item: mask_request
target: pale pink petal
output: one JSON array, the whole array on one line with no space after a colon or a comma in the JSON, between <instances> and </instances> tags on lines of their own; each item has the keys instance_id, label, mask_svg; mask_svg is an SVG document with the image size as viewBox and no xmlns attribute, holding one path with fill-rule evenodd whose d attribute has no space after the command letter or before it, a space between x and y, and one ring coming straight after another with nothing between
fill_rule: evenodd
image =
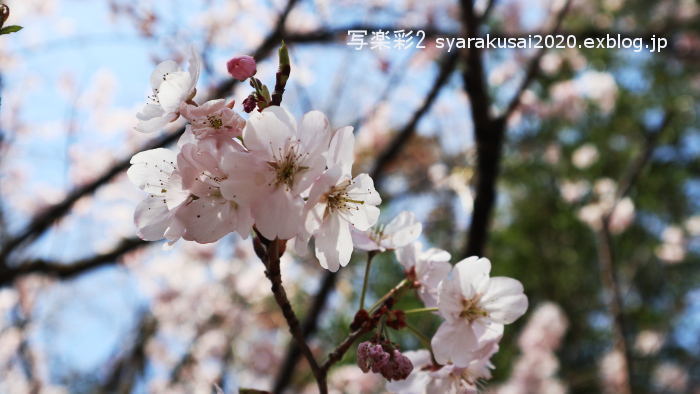
<instances>
[{"instance_id":1,"label":"pale pink petal","mask_svg":"<svg viewBox=\"0 0 700 394\"><path fill-rule=\"evenodd\" d=\"M449 322L461 320L460 315L463 309L462 299L462 293L459 281L459 278L455 278L453 271L453 275L446 278L438 285L438 306L440 315Z\"/></svg>"},{"instance_id":2,"label":"pale pink petal","mask_svg":"<svg viewBox=\"0 0 700 394\"><path fill-rule=\"evenodd\" d=\"M335 132L330 142L330 146L328 152L328 166L339 166L342 170L344 175L350 176L355 155L354 152L354 141L353 126L346 126L335 131Z\"/></svg>"},{"instance_id":3,"label":"pale pink petal","mask_svg":"<svg viewBox=\"0 0 700 394\"><path fill-rule=\"evenodd\" d=\"M458 276L464 298L469 299L473 297L481 291L488 283L491 266L490 261L484 258L477 258L475 255L459 262L455 266L455 274Z\"/></svg>"},{"instance_id":4,"label":"pale pink petal","mask_svg":"<svg viewBox=\"0 0 700 394\"><path fill-rule=\"evenodd\" d=\"M416 272L417 278L421 285L418 295L424 303L426 307L433 307L437 306L438 290L439 285L449 274L452 268L451 264L445 261L427 261L423 260L417 267Z\"/></svg>"},{"instance_id":5,"label":"pale pink petal","mask_svg":"<svg viewBox=\"0 0 700 394\"><path fill-rule=\"evenodd\" d=\"M166 193L165 187L171 174L175 171L176 159L176 155L173 151L163 148L158 148L137 153L130 160L131 166L127 171L127 175L132 183L149 194L162 195Z\"/></svg>"},{"instance_id":6,"label":"pale pink petal","mask_svg":"<svg viewBox=\"0 0 700 394\"><path fill-rule=\"evenodd\" d=\"M421 253L422 245L420 242L414 242L401 248L395 249L395 254L398 262L403 266L405 270L409 270L417 265L418 257Z\"/></svg>"},{"instance_id":7,"label":"pale pink petal","mask_svg":"<svg viewBox=\"0 0 700 394\"><path fill-rule=\"evenodd\" d=\"M386 250L379 245L372 239L367 231L362 231L355 229L351 229L351 234L353 242L354 247L363 250L369 251L374 250L378 250L382 251Z\"/></svg>"},{"instance_id":8,"label":"pale pink petal","mask_svg":"<svg viewBox=\"0 0 700 394\"><path fill-rule=\"evenodd\" d=\"M138 229L138 234L141 239L148 241L156 241L164 238L164 235L172 219L172 217L163 198L158 196L150 196L137 205L134 216L134 222Z\"/></svg>"},{"instance_id":9,"label":"pale pink petal","mask_svg":"<svg viewBox=\"0 0 700 394\"><path fill-rule=\"evenodd\" d=\"M171 72L160 85L157 95L159 102L163 109L166 113L177 112L182 102L186 100L191 92L189 89L192 82L188 73L183 71Z\"/></svg>"},{"instance_id":10,"label":"pale pink petal","mask_svg":"<svg viewBox=\"0 0 700 394\"><path fill-rule=\"evenodd\" d=\"M277 106L266 107L262 112L254 112L250 117L243 132L243 138L246 147L252 151L264 153L265 160L271 160L283 152L286 145L296 138L296 123L292 115L284 108Z\"/></svg>"},{"instance_id":11,"label":"pale pink petal","mask_svg":"<svg viewBox=\"0 0 700 394\"><path fill-rule=\"evenodd\" d=\"M313 152L317 150L327 150L330 142L330 124L326 116L321 111L310 111L303 116L297 129L297 136L301 141L303 150L307 152Z\"/></svg>"},{"instance_id":12,"label":"pale pink petal","mask_svg":"<svg viewBox=\"0 0 700 394\"><path fill-rule=\"evenodd\" d=\"M397 248L402 247L417 239L420 235L422 231L422 224L416 221L415 216L412 212L407 211L403 211L386 226L384 233L390 235L390 248Z\"/></svg>"},{"instance_id":13,"label":"pale pink petal","mask_svg":"<svg viewBox=\"0 0 700 394\"><path fill-rule=\"evenodd\" d=\"M302 198L292 195L282 188L279 188L253 205L253 215L257 228L264 237L270 239L291 239L303 230L303 218L302 214L304 202Z\"/></svg>"},{"instance_id":14,"label":"pale pink petal","mask_svg":"<svg viewBox=\"0 0 700 394\"><path fill-rule=\"evenodd\" d=\"M356 199L364 202L365 205L371 205L375 206L381 204L381 198L375 188L373 180L368 174L363 173L356 176L348 190L348 194L352 199Z\"/></svg>"},{"instance_id":15,"label":"pale pink petal","mask_svg":"<svg viewBox=\"0 0 700 394\"><path fill-rule=\"evenodd\" d=\"M199 78L202 62L200 57L198 53L192 45L189 49L190 49L190 56L188 60L188 71L190 79L190 83L188 91L193 91Z\"/></svg>"},{"instance_id":16,"label":"pale pink petal","mask_svg":"<svg viewBox=\"0 0 700 394\"><path fill-rule=\"evenodd\" d=\"M445 322L441 324L431 340L431 344L437 362L441 364L446 364L452 361L455 365L466 367L473 359L472 353L478 345L477 339L471 327L463 321L453 323Z\"/></svg>"},{"instance_id":17,"label":"pale pink petal","mask_svg":"<svg viewBox=\"0 0 700 394\"><path fill-rule=\"evenodd\" d=\"M230 202L222 199L200 198L184 204L177 209L176 216L181 223L185 226L186 231L182 238L188 240L192 240L201 243L210 243L219 240L220 238L237 229L236 222L236 216Z\"/></svg>"},{"instance_id":18,"label":"pale pink petal","mask_svg":"<svg viewBox=\"0 0 700 394\"><path fill-rule=\"evenodd\" d=\"M315 235L315 254L321 266L326 269L332 272L336 272L341 266L345 266L349 261L352 250L352 242L349 234L348 223L341 221L335 214L326 220Z\"/></svg>"},{"instance_id":19,"label":"pale pink petal","mask_svg":"<svg viewBox=\"0 0 700 394\"><path fill-rule=\"evenodd\" d=\"M494 277L490 279L488 289L479 302L485 310L489 313L489 317L495 322L503 324L510 324L526 312L528 305L528 299L523 293L524 289L521 283L514 279L506 277Z\"/></svg>"},{"instance_id":20,"label":"pale pink petal","mask_svg":"<svg viewBox=\"0 0 700 394\"><path fill-rule=\"evenodd\" d=\"M178 65L175 61L171 60L167 60L158 64L152 73L150 77L150 81L152 89L158 89L161 83L163 82L165 75L174 72L178 71Z\"/></svg>"}]
</instances>

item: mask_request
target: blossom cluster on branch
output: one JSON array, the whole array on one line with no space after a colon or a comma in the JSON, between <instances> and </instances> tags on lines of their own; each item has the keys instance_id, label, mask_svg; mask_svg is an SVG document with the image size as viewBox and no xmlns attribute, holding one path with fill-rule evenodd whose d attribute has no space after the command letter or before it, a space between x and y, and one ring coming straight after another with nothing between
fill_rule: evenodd
<instances>
[{"instance_id":1,"label":"blossom cluster on branch","mask_svg":"<svg viewBox=\"0 0 700 394\"><path fill-rule=\"evenodd\" d=\"M504 277L490 277L491 261L474 256L451 265L449 252L432 248L425 251L418 240L423 228L411 212L403 212L386 225L377 225L381 199L369 174L353 175L354 138L353 127L332 128L326 115L314 110L297 119L280 104L291 69L285 44L279 49L279 66L273 91L255 77L257 66L250 56L237 57L228 62L229 73L238 80L249 80L253 91L242 104L247 120L235 110L235 103L220 98L199 104L194 101L201 60L192 50L187 71L171 60L158 65L151 76L152 93L138 115L138 132L155 132L181 117L189 122L175 150L161 148L140 152L132 158L128 174L130 180L149 195L136 207L135 220L139 236L150 241L165 239L171 244L181 239L209 244L234 231L245 239L252 234L256 253L265 265L275 299L282 310L295 340L301 345L322 393L327 390L325 380L328 370L361 336L372 335L358 346L358 364L362 371L381 373L388 381L388 390L401 393L476 392L478 380L490 378L490 357L496 352L505 326L524 314L529 303L518 280ZM369 251L359 308L351 327L352 332L328 357L326 363L318 363L299 331L299 323L290 305L280 277L280 258L285 252L287 240L294 239L295 248L304 253L313 237L316 257L323 268L334 272L349 263L354 248ZM370 265L375 255L393 250L407 277L372 306L364 308ZM432 312L444 320L431 339L407 323L407 315ZM404 353L388 338L388 329L408 330L422 341L427 349ZM414 290L426 307L402 311L394 307L406 290Z\"/></svg>"}]
</instances>

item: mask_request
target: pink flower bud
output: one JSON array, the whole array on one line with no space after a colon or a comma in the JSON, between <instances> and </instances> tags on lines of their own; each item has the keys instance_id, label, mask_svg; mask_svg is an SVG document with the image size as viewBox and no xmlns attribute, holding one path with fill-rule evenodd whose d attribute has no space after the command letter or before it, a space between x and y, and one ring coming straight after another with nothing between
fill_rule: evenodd
<instances>
[{"instance_id":1,"label":"pink flower bud","mask_svg":"<svg viewBox=\"0 0 700 394\"><path fill-rule=\"evenodd\" d=\"M365 373L369 372L372 362L369 355L369 351L372 344L366 341L359 344L357 351L357 363L361 370Z\"/></svg>"},{"instance_id":2,"label":"pink flower bud","mask_svg":"<svg viewBox=\"0 0 700 394\"><path fill-rule=\"evenodd\" d=\"M243 108L246 113L250 113L251 112L255 109L257 104L255 96L251 93L243 102Z\"/></svg>"},{"instance_id":3,"label":"pink flower bud","mask_svg":"<svg viewBox=\"0 0 700 394\"><path fill-rule=\"evenodd\" d=\"M257 71L256 66L256 62L253 57L245 55L243 56L238 56L233 58L227 62L227 68L229 73L237 80L242 81L255 75Z\"/></svg>"},{"instance_id":4,"label":"pink flower bud","mask_svg":"<svg viewBox=\"0 0 700 394\"><path fill-rule=\"evenodd\" d=\"M394 358L396 366L394 377L393 375L394 380L404 380L409 376L413 369L413 365L410 359L395 349Z\"/></svg>"}]
</instances>

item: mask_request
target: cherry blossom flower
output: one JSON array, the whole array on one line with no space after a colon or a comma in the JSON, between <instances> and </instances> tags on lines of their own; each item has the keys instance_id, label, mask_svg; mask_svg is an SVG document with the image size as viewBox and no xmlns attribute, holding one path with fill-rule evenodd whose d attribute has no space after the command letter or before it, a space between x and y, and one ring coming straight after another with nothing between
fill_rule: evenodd
<instances>
[{"instance_id":1,"label":"cherry blossom flower","mask_svg":"<svg viewBox=\"0 0 700 394\"><path fill-rule=\"evenodd\" d=\"M237 80L242 81L255 75L257 71L256 62L254 58L250 56L244 55L242 56L238 56L231 59L227 62L227 69L230 75Z\"/></svg>"},{"instance_id":2,"label":"cherry blossom flower","mask_svg":"<svg viewBox=\"0 0 700 394\"><path fill-rule=\"evenodd\" d=\"M377 206L382 202L368 174L361 174L351 179L354 139L351 126L337 131L330 143L328 163L333 166L323 173L311 187L305 208L306 228L308 235L313 235L315 239L315 253L322 267L334 272L349 262L353 248L350 228L365 231L375 224L379 216L379 210Z\"/></svg>"},{"instance_id":3,"label":"cherry blossom flower","mask_svg":"<svg viewBox=\"0 0 700 394\"><path fill-rule=\"evenodd\" d=\"M414 284L418 285L418 295L427 307L433 307L437 306L438 285L449 273L452 267L449 261L451 257L449 253L441 249L433 248L423 251L421 242L414 242L404 247L397 249L395 252L398 262L403 266L409 277L413 279Z\"/></svg>"},{"instance_id":4,"label":"cherry blossom flower","mask_svg":"<svg viewBox=\"0 0 700 394\"><path fill-rule=\"evenodd\" d=\"M252 217L247 206L223 197L220 190L220 182L226 177L218 167L219 150L213 140L195 144L187 143L182 146L179 154L164 148L160 148L139 153L132 158L130 167L127 173L131 181L143 190L150 194L136 209L135 220L141 238L152 241L165 238L172 243L181 237L185 239L205 243L214 242L230 232L236 231L245 238L252 227Z\"/></svg>"},{"instance_id":5,"label":"cherry blossom flower","mask_svg":"<svg viewBox=\"0 0 700 394\"><path fill-rule=\"evenodd\" d=\"M472 360L467 367L458 367L453 364L439 366L433 365L430 356L430 352L426 350L408 351L403 353L414 365L413 371L405 380L389 382L385 385L388 392L399 394L431 394L435 393L448 394L474 394L478 393L477 381L481 379L490 379L493 366L490 361L490 357L498 350L498 345L494 344L484 356Z\"/></svg>"},{"instance_id":6,"label":"cherry blossom flower","mask_svg":"<svg viewBox=\"0 0 700 394\"><path fill-rule=\"evenodd\" d=\"M656 248L655 252L657 257L667 264L676 264L681 262L685 259L686 253L686 241L684 231L678 226L672 225L665 228L661 235L663 243Z\"/></svg>"},{"instance_id":7,"label":"cherry blossom flower","mask_svg":"<svg viewBox=\"0 0 700 394\"><path fill-rule=\"evenodd\" d=\"M159 148L138 153L131 158L131 166L127 172L129 179L138 187L150 195L136 207L134 218L135 223L138 229L138 236L147 241L153 241L165 238L172 243L181 237L184 231L182 224L174 218L174 210L187 200L188 194L182 187L182 179L176 168L177 154L169 149Z\"/></svg>"},{"instance_id":8,"label":"cherry blossom flower","mask_svg":"<svg viewBox=\"0 0 700 394\"><path fill-rule=\"evenodd\" d=\"M655 386L657 386L663 392L672 392L681 393L686 391L688 385L689 377L687 369L675 363L666 361L659 364L654 370L652 380Z\"/></svg>"},{"instance_id":9,"label":"cherry blossom flower","mask_svg":"<svg viewBox=\"0 0 700 394\"><path fill-rule=\"evenodd\" d=\"M660 351L665 341L664 335L660 332L652 330L642 330L636 337L634 345L635 350L639 353L645 356L654 355Z\"/></svg>"},{"instance_id":10,"label":"cherry blossom flower","mask_svg":"<svg viewBox=\"0 0 700 394\"><path fill-rule=\"evenodd\" d=\"M196 144L185 144L177 158L177 165L182 177L182 185L189 191L191 200L178 210L177 217L187 230L182 238L203 243L214 242L230 232L238 232L243 238L247 237L252 228L253 220L249 207L248 201L242 198L225 198L221 190L221 183L229 177L220 168L219 162L224 152L239 151L244 149L234 140L220 148L214 139L200 141Z\"/></svg>"},{"instance_id":11,"label":"cherry blossom flower","mask_svg":"<svg viewBox=\"0 0 700 394\"><path fill-rule=\"evenodd\" d=\"M583 145L574 151L572 157L572 162L574 166L580 169L585 169L591 166L597 161L599 157L599 153L597 149L593 144L588 143Z\"/></svg>"},{"instance_id":12,"label":"cherry blossom flower","mask_svg":"<svg viewBox=\"0 0 700 394\"><path fill-rule=\"evenodd\" d=\"M466 366L473 359L475 354L484 350L486 344L502 335L503 325L511 323L524 314L528 305L527 297L523 293L522 283L514 279L505 277L489 277L491 266L489 259L474 256L463 260L455 265L450 275L440 285L438 291L438 312L445 320L438 329L431 342L436 360L443 365L451 361L458 366Z\"/></svg>"},{"instance_id":13,"label":"cherry blossom flower","mask_svg":"<svg viewBox=\"0 0 700 394\"><path fill-rule=\"evenodd\" d=\"M224 99L208 101L200 106L183 103L180 111L183 117L187 119L190 123L191 131L197 139L201 139L210 137L222 140L229 140L242 135L242 131L245 126L245 120L232 110Z\"/></svg>"},{"instance_id":14,"label":"cherry blossom flower","mask_svg":"<svg viewBox=\"0 0 700 394\"><path fill-rule=\"evenodd\" d=\"M341 266L347 265L350 259L353 247L351 228L363 231L367 230L376 223L379 216L379 210L376 206L382 201L374 187L372 179L366 174L361 174L353 179L342 175L340 168L335 167L322 175L312 186L307 202L307 211L306 230L315 237L315 253L322 267L334 272Z\"/></svg>"},{"instance_id":15,"label":"cherry blossom flower","mask_svg":"<svg viewBox=\"0 0 700 394\"><path fill-rule=\"evenodd\" d=\"M507 381L495 391L499 394L514 394L543 393L562 394L567 392L566 386L555 377L559 367L559 363L554 352L559 346L568 326L568 322L561 308L553 303L547 302L539 305L530 317L518 340L518 344L522 353L515 362L511 375Z\"/></svg>"},{"instance_id":16,"label":"cherry blossom flower","mask_svg":"<svg viewBox=\"0 0 700 394\"><path fill-rule=\"evenodd\" d=\"M243 139L249 154L243 155L223 155L222 169L231 176L235 171L237 179L234 183L229 182L224 193L228 195L248 193L258 197L250 200L256 227L263 236L269 239L290 239L303 231L304 219L303 215L304 201L301 194L307 191L318 177L326 168L326 153L328 149L331 135L328 119L320 111L310 111L297 123L291 114L282 107L270 106L261 112L252 114L243 132Z\"/></svg>"},{"instance_id":17,"label":"cherry blossom flower","mask_svg":"<svg viewBox=\"0 0 700 394\"><path fill-rule=\"evenodd\" d=\"M385 226L376 226L366 231L353 231L352 235L354 246L360 249L369 251L376 250L380 251L393 250L406 246L418 238L422 230L422 224L416 221L415 215L411 212L407 211L403 211L398 215Z\"/></svg>"},{"instance_id":18,"label":"cherry blossom flower","mask_svg":"<svg viewBox=\"0 0 700 394\"><path fill-rule=\"evenodd\" d=\"M175 61L167 60L157 65L151 76L150 80L153 94L149 96L146 103L137 114L138 123L135 129L140 132L147 133L158 131L178 118L181 104L193 98L196 92L196 84L199 77L201 62L196 52L192 48L189 60L189 67L187 71L181 70Z\"/></svg>"}]
</instances>

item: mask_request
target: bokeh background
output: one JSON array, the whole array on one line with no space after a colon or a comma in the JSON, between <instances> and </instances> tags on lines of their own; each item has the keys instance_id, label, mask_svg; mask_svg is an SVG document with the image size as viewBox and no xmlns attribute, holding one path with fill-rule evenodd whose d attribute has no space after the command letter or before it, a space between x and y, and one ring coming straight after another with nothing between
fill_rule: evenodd
<instances>
[{"instance_id":1,"label":"bokeh background","mask_svg":"<svg viewBox=\"0 0 700 394\"><path fill-rule=\"evenodd\" d=\"M135 113L147 95L149 74L157 62L171 58L183 61L190 45L203 55L204 67L196 98L234 97L239 104L251 88L229 81L224 62L233 55L254 54L259 61L259 78L271 85L276 65L274 50L284 38L292 54L292 74L283 103L297 116L313 108L326 112L334 126L354 125L356 132L356 172L371 172L383 198L383 223L405 208L414 212L424 224L423 243L449 250L455 262L474 253L491 258L494 273L522 280L531 303L529 313L508 328L495 362L494 379L481 386L491 393L620 393L700 393L700 126L697 116L700 87L700 3L693 0L559 0L429 1L407 0L13 0L8 24L23 25L24 30L0 38L0 393L184 393L235 392L236 387L314 393L311 373L295 351L250 242L230 235L213 245L144 243L136 238L131 214L142 195L124 176L133 153L176 140L180 123L156 136L134 132ZM358 301L364 257L360 252L338 275L327 275L312 258L286 254L282 265L284 279L315 351L322 354L344 337ZM448 52L434 47L434 38L488 33L504 38L556 32L583 38L610 34L650 41L653 36L667 38L670 46L658 54L628 49L480 50ZM346 45L348 29L426 31L425 49L356 50ZM350 352L331 373L330 384L337 393L384 393L384 383L374 375L362 375ZM371 271L370 297L376 299L403 276L392 254L379 255ZM425 314L410 321L431 335L439 320ZM392 338L408 350L421 345L405 332L394 332ZM402 305L420 306L414 296Z\"/></svg>"}]
</instances>

